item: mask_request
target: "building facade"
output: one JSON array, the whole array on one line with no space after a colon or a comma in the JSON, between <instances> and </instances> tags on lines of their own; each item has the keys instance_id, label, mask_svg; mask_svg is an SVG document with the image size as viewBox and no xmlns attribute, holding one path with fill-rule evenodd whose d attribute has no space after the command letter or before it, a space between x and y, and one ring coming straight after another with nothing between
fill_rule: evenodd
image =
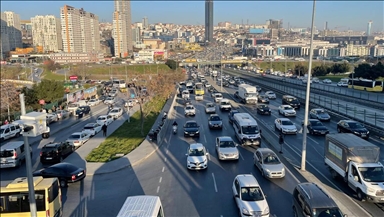
<instances>
[{"instance_id":1,"label":"building facade","mask_svg":"<svg viewBox=\"0 0 384 217\"><path fill-rule=\"evenodd\" d=\"M61 27L62 31L63 51L66 52L84 53L91 52L96 52L100 51L100 44L99 23L98 18L95 14L87 12L82 9L77 9L71 6L66 5L61 8Z\"/></svg>"},{"instance_id":2,"label":"building facade","mask_svg":"<svg viewBox=\"0 0 384 217\"><path fill-rule=\"evenodd\" d=\"M22 40L22 36L20 18L19 14L17 14L11 11L4 11L1 15L1 20L5 21L7 25L7 31L9 46L10 51L17 49L15 48L21 48L23 47Z\"/></svg>"},{"instance_id":3,"label":"building facade","mask_svg":"<svg viewBox=\"0 0 384 217\"><path fill-rule=\"evenodd\" d=\"M213 31L214 27L213 20L213 0L206 0L205 3L205 41L212 42L213 42Z\"/></svg>"},{"instance_id":4,"label":"building facade","mask_svg":"<svg viewBox=\"0 0 384 217\"><path fill-rule=\"evenodd\" d=\"M31 20L22 20L20 21L21 25L22 39L23 47L31 47L33 45L32 32L32 25Z\"/></svg>"},{"instance_id":5,"label":"building facade","mask_svg":"<svg viewBox=\"0 0 384 217\"><path fill-rule=\"evenodd\" d=\"M60 19L52 15L40 16L42 15L38 15L31 18L33 44L36 46L42 46L45 52L53 51L54 52L63 51L63 45L61 23Z\"/></svg>"},{"instance_id":6,"label":"building facade","mask_svg":"<svg viewBox=\"0 0 384 217\"><path fill-rule=\"evenodd\" d=\"M131 19L131 10L130 1L126 0L115 0L114 3L113 26L113 33L112 33L114 40L114 44L115 56L120 58L127 57L132 54L133 46L132 34Z\"/></svg>"},{"instance_id":7,"label":"building facade","mask_svg":"<svg viewBox=\"0 0 384 217\"><path fill-rule=\"evenodd\" d=\"M132 29L132 39L134 44L137 44L141 42L141 29L138 27L136 27Z\"/></svg>"},{"instance_id":8,"label":"building facade","mask_svg":"<svg viewBox=\"0 0 384 217\"><path fill-rule=\"evenodd\" d=\"M103 62L104 60L104 55L100 52L62 52L58 53L52 53L49 55L50 59L57 63L63 64L70 63L92 63Z\"/></svg>"}]
</instances>

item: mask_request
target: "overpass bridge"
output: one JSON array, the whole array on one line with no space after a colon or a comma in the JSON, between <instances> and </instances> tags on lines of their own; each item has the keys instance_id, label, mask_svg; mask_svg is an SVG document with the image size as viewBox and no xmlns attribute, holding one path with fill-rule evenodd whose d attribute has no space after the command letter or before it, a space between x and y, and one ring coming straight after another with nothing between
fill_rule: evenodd
<instances>
[{"instance_id":1,"label":"overpass bridge","mask_svg":"<svg viewBox=\"0 0 384 217\"><path fill-rule=\"evenodd\" d=\"M206 65L213 65L230 64L235 64L239 65L248 63L250 64L253 62L249 60L218 60L216 61L206 61L196 62L198 61L190 62L188 61L179 63L179 66L189 66Z\"/></svg>"}]
</instances>

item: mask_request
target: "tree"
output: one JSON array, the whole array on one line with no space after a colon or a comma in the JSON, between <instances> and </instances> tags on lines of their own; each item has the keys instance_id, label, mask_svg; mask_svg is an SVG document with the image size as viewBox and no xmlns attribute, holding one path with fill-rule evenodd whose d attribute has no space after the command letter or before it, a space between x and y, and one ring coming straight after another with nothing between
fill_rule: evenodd
<instances>
[{"instance_id":1,"label":"tree","mask_svg":"<svg viewBox=\"0 0 384 217\"><path fill-rule=\"evenodd\" d=\"M367 63L362 63L364 64L360 64L354 69L354 73L355 72L353 76L356 78L361 78L372 79L371 75L371 71L372 69L371 65ZM351 74L350 77L352 76Z\"/></svg>"},{"instance_id":2,"label":"tree","mask_svg":"<svg viewBox=\"0 0 384 217\"><path fill-rule=\"evenodd\" d=\"M1 84L0 88L1 92L1 98L0 100L1 106L0 110L6 110L7 112L8 120L12 119L10 114L11 110L16 111L14 110L19 111L20 109L20 103L19 96L19 92L17 88L13 83L4 81Z\"/></svg>"},{"instance_id":3,"label":"tree","mask_svg":"<svg viewBox=\"0 0 384 217\"><path fill-rule=\"evenodd\" d=\"M178 63L174 60L167 60L165 64L170 68L173 70L176 70L178 67Z\"/></svg>"},{"instance_id":4,"label":"tree","mask_svg":"<svg viewBox=\"0 0 384 217\"><path fill-rule=\"evenodd\" d=\"M328 69L329 67L325 65L320 65L322 66L316 66L312 71L312 75L315 76L324 76L328 74Z\"/></svg>"},{"instance_id":5,"label":"tree","mask_svg":"<svg viewBox=\"0 0 384 217\"><path fill-rule=\"evenodd\" d=\"M308 73L308 66L304 65L303 66L300 62L300 64L295 65L294 72L295 75L303 76L303 75Z\"/></svg>"},{"instance_id":6,"label":"tree","mask_svg":"<svg viewBox=\"0 0 384 217\"><path fill-rule=\"evenodd\" d=\"M35 92L37 99L39 100L43 99L47 102L51 102L55 100L63 98L63 97L65 93L65 89L62 81L56 81L43 79L40 83L36 84L33 85L33 89Z\"/></svg>"},{"instance_id":7,"label":"tree","mask_svg":"<svg viewBox=\"0 0 384 217\"><path fill-rule=\"evenodd\" d=\"M80 81L81 80L86 80L89 74L87 73L87 69L85 64L80 64L75 67L71 68L71 75L75 75L78 76L78 80Z\"/></svg>"},{"instance_id":8,"label":"tree","mask_svg":"<svg viewBox=\"0 0 384 217\"><path fill-rule=\"evenodd\" d=\"M47 59L49 60L45 60L43 63L44 67L48 70L50 71L54 71L58 69L60 69L60 67L61 67L59 63L55 63L53 60Z\"/></svg>"},{"instance_id":9,"label":"tree","mask_svg":"<svg viewBox=\"0 0 384 217\"><path fill-rule=\"evenodd\" d=\"M39 108L38 100L39 100L36 94L36 92L33 88L23 87L24 88L20 91L25 95L25 102L26 106L29 106L35 109Z\"/></svg>"}]
</instances>

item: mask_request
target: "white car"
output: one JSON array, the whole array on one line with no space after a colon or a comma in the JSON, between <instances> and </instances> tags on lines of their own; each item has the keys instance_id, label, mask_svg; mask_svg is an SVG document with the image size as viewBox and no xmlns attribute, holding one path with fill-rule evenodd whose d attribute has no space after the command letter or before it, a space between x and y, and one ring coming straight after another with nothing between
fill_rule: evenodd
<instances>
[{"instance_id":1,"label":"white car","mask_svg":"<svg viewBox=\"0 0 384 217\"><path fill-rule=\"evenodd\" d=\"M205 110L206 113L209 114L214 113L216 112L216 108L214 103L206 103Z\"/></svg>"},{"instance_id":2,"label":"white car","mask_svg":"<svg viewBox=\"0 0 384 217\"><path fill-rule=\"evenodd\" d=\"M269 99L276 99L276 94L272 91L266 91L265 94L268 98Z\"/></svg>"},{"instance_id":3,"label":"white car","mask_svg":"<svg viewBox=\"0 0 384 217\"><path fill-rule=\"evenodd\" d=\"M275 129L279 131L284 134L297 134L297 128L295 124L287 118L278 118L276 119L275 120Z\"/></svg>"},{"instance_id":4,"label":"white car","mask_svg":"<svg viewBox=\"0 0 384 217\"><path fill-rule=\"evenodd\" d=\"M288 105L280 105L278 108L278 110L279 114L283 115L287 117L288 116L296 116L296 112L294 108L292 106Z\"/></svg>"},{"instance_id":5,"label":"white car","mask_svg":"<svg viewBox=\"0 0 384 217\"><path fill-rule=\"evenodd\" d=\"M220 93L215 93L214 98L214 100L216 103L221 101L223 98L222 94Z\"/></svg>"},{"instance_id":6,"label":"white car","mask_svg":"<svg viewBox=\"0 0 384 217\"><path fill-rule=\"evenodd\" d=\"M194 106L192 105L187 105L185 108L185 116L192 116L190 115L195 116L196 114L196 110Z\"/></svg>"},{"instance_id":7,"label":"white car","mask_svg":"<svg viewBox=\"0 0 384 217\"><path fill-rule=\"evenodd\" d=\"M98 99L91 99L88 101L88 105L91 106L95 106L99 104L100 104L101 101Z\"/></svg>"},{"instance_id":8,"label":"white car","mask_svg":"<svg viewBox=\"0 0 384 217\"><path fill-rule=\"evenodd\" d=\"M68 142L73 145L73 146L78 147L82 145L87 142L90 138L90 134L83 132L75 132L65 141Z\"/></svg>"},{"instance_id":9,"label":"white car","mask_svg":"<svg viewBox=\"0 0 384 217\"><path fill-rule=\"evenodd\" d=\"M338 82L337 85L339 87L348 87L348 83L346 82Z\"/></svg>"},{"instance_id":10,"label":"white car","mask_svg":"<svg viewBox=\"0 0 384 217\"><path fill-rule=\"evenodd\" d=\"M206 89L207 88L211 87L211 84L207 83L205 85Z\"/></svg>"},{"instance_id":11,"label":"white car","mask_svg":"<svg viewBox=\"0 0 384 217\"><path fill-rule=\"evenodd\" d=\"M102 115L98 117L96 122L100 125L104 125L106 122L106 125L108 125L112 123L113 121L113 117L110 115Z\"/></svg>"},{"instance_id":12,"label":"white car","mask_svg":"<svg viewBox=\"0 0 384 217\"><path fill-rule=\"evenodd\" d=\"M232 138L228 136L223 136L221 137L217 137L216 140L216 150L219 160L238 160L239 158L239 152L237 147L238 145L234 142Z\"/></svg>"},{"instance_id":13,"label":"white car","mask_svg":"<svg viewBox=\"0 0 384 217\"><path fill-rule=\"evenodd\" d=\"M59 119L63 119L68 117L72 115L72 113L66 110L56 110L56 112L55 112L57 115Z\"/></svg>"},{"instance_id":14,"label":"white car","mask_svg":"<svg viewBox=\"0 0 384 217\"><path fill-rule=\"evenodd\" d=\"M332 84L332 81L329 79L324 79L322 82L325 84Z\"/></svg>"},{"instance_id":15,"label":"white car","mask_svg":"<svg viewBox=\"0 0 384 217\"><path fill-rule=\"evenodd\" d=\"M94 136L102 130L102 125L101 125L97 123L89 123L87 124L83 127L82 133L83 132L84 132L90 135L90 137L93 137Z\"/></svg>"},{"instance_id":16,"label":"white car","mask_svg":"<svg viewBox=\"0 0 384 217\"><path fill-rule=\"evenodd\" d=\"M49 124L53 122L57 122L59 119L57 114L55 113L49 113L49 115L48 113L46 117L47 123L48 124Z\"/></svg>"},{"instance_id":17,"label":"white car","mask_svg":"<svg viewBox=\"0 0 384 217\"><path fill-rule=\"evenodd\" d=\"M241 216L269 216L270 211L269 206L266 200L266 198L258 182L254 176L250 174L240 174L235 177L232 187L233 195Z\"/></svg>"},{"instance_id":18,"label":"white car","mask_svg":"<svg viewBox=\"0 0 384 217\"><path fill-rule=\"evenodd\" d=\"M192 143L194 144L190 144L187 150L186 157L187 155L187 168L191 170L196 170L207 169L208 165L208 155L209 155L206 149L203 144L199 143Z\"/></svg>"},{"instance_id":19,"label":"white car","mask_svg":"<svg viewBox=\"0 0 384 217\"><path fill-rule=\"evenodd\" d=\"M107 114L113 117L114 119L118 119L121 115L122 117L123 111L123 109L118 107L116 107L114 108Z\"/></svg>"},{"instance_id":20,"label":"white car","mask_svg":"<svg viewBox=\"0 0 384 217\"><path fill-rule=\"evenodd\" d=\"M114 104L115 102L115 98L113 97L107 97L104 102L106 104Z\"/></svg>"},{"instance_id":21,"label":"white car","mask_svg":"<svg viewBox=\"0 0 384 217\"><path fill-rule=\"evenodd\" d=\"M118 92L116 89L111 90L108 94L108 96L112 97L116 97Z\"/></svg>"}]
</instances>

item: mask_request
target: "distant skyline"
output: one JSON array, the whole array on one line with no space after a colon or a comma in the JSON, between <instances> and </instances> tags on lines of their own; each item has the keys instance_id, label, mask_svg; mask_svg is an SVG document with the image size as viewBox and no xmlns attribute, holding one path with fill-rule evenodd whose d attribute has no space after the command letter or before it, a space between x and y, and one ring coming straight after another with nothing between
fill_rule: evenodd
<instances>
[{"instance_id":1,"label":"distant skyline","mask_svg":"<svg viewBox=\"0 0 384 217\"><path fill-rule=\"evenodd\" d=\"M283 27L287 29L288 25L292 28L305 28L310 27L312 7L312 1L214 1L214 25L217 26L218 22L228 21L234 24L247 24L247 19L249 24L265 24L266 20L270 19L283 20ZM317 1L316 6L316 18L315 22L316 28L320 30L324 29L325 22L328 21L328 29L348 30L366 31L368 23L372 19L372 32L384 31L384 3L381 1ZM161 1L131 1L132 17L132 23L141 22L143 17L148 17L149 23L168 23L198 25L204 25L205 1ZM114 8L114 0L106 1L19 1L1 0L1 11L12 11L20 15L22 20L28 20L37 15L46 15L51 14L59 17L60 13L60 8L66 4L78 8L82 8L86 11L96 14L99 18L100 22L112 22L112 15Z\"/></svg>"}]
</instances>

